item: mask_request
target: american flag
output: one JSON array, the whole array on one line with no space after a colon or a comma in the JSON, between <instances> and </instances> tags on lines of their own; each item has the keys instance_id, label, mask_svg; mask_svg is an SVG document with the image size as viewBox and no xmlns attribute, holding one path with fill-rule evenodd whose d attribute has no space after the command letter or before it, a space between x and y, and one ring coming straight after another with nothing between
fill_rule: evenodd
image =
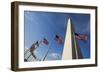
<instances>
[{"instance_id":1,"label":"american flag","mask_svg":"<svg viewBox=\"0 0 100 73\"><path fill-rule=\"evenodd\" d=\"M43 42L46 46L47 45L49 44L48 40L45 38L44 37Z\"/></svg>"},{"instance_id":2,"label":"american flag","mask_svg":"<svg viewBox=\"0 0 100 73\"><path fill-rule=\"evenodd\" d=\"M64 40L62 36L57 35L56 34L55 39L57 42L57 43L62 44L64 43Z\"/></svg>"},{"instance_id":3,"label":"american flag","mask_svg":"<svg viewBox=\"0 0 100 73\"><path fill-rule=\"evenodd\" d=\"M81 35L77 33L75 33L75 38L79 40L87 40L87 36L85 35Z\"/></svg>"}]
</instances>

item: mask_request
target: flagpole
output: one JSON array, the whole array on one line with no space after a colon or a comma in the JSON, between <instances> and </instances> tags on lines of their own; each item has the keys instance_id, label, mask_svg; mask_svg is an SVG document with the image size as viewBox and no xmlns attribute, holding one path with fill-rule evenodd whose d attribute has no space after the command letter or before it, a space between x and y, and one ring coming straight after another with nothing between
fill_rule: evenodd
<instances>
[{"instance_id":1,"label":"flagpole","mask_svg":"<svg viewBox=\"0 0 100 73\"><path fill-rule=\"evenodd\" d=\"M31 56L31 54L30 54L26 60L28 60ZM36 46L36 48L37 48L37 47Z\"/></svg>"},{"instance_id":2,"label":"flagpole","mask_svg":"<svg viewBox=\"0 0 100 73\"><path fill-rule=\"evenodd\" d=\"M31 56L31 54L30 54L26 60L28 60ZM25 55L26 54L29 50L28 48L28 51L25 52L24 57ZM39 44L43 43L41 42L41 40ZM38 48L37 46L36 48Z\"/></svg>"},{"instance_id":3,"label":"flagpole","mask_svg":"<svg viewBox=\"0 0 100 73\"><path fill-rule=\"evenodd\" d=\"M54 37L51 41L50 45L48 46L48 50L46 54L43 59L43 60L40 61L44 61L46 58L48 54L51 49L50 48L52 43L54 39ZM56 32L56 34L57 34L57 33Z\"/></svg>"},{"instance_id":4,"label":"flagpole","mask_svg":"<svg viewBox=\"0 0 100 73\"><path fill-rule=\"evenodd\" d=\"M54 39L52 39L50 45L48 47L47 53L45 55L43 59L43 62L45 60L48 54L51 49L50 48L52 43Z\"/></svg>"},{"instance_id":5,"label":"flagpole","mask_svg":"<svg viewBox=\"0 0 100 73\"><path fill-rule=\"evenodd\" d=\"M75 48L76 59L80 59L83 58L80 47L79 46L78 41L75 37L75 29L73 24L72 26L73 32L72 33L74 37L72 37L76 40L73 41L75 46L75 47L74 50ZM72 21L72 20L71 19L71 21Z\"/></svg>"},{"instance_id":6,"label":"flagpole","mask_svg":"<svg viewBox=\"0 0 100 73\"><path fill-rule=\"evenodd\" d=\"M78 58L77 46L76 41L77 43L75 36L75 30L72 20L70 19L72 23L71 28L72 30L73 28L72 33L72 35L75 40L73 42L74 44L75 54L77 60Z\"/></svg>"}]
</instances>

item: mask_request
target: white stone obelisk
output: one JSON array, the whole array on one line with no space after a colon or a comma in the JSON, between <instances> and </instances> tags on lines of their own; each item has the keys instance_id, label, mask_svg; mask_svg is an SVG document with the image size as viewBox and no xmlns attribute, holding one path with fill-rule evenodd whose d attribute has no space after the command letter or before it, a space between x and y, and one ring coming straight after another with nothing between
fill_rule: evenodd
<instances>
[{"instance_id":1,"label":"white stone obelisk","mask_svg":"<svg viewBox=\"0 0 100 73\"><path fill-rule=\"evenodd\" d=\"M71 23L72 25L71 20L70 18L68 19L67 28L65 40L64 48L62 56L62 60L71 59L72 59L72 36L71 38L72 34L71 31L72 33L71 28Z\"/></svg>"}]
</instances>

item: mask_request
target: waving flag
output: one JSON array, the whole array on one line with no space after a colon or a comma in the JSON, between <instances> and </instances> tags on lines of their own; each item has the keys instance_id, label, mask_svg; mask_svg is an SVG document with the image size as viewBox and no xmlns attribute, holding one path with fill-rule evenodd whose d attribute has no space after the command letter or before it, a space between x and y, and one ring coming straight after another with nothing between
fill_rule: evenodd
<instances>
[{"instance_id":1,"label":"waving flag","mask_svg":"<svg viewBox=\"0 0 100 73\"><path fill-rule=\"evenodd\" d=\"M75 33L75 38L79 40L87 40L87 36L85 35L81 35L77 33Z\"/></svg>"},{"instance_id":2,"label":"waving flag","mask_svg":"<svg viewBox=\"0 0 100 73\"><path fill-rule=\"evenodd\" d=\"M31 47L30 46L30 51L33 52L36 48L36 46L39 47L39 42L38 41L34 43L33 43Z\"/></svg>"},{"instance_id":3,"label":"waving flag","mask_svg":"<svg viewBox=\"0 0 100 73\"><path fill-rule=\"evenodd\" d=\"M31 54L27 59L32 55L36 60L37 58L34 53L34 51L38 46L39 48L39 42L38 41L34 43L33 43L31 47L30 48L30 52Z\"/></svg>"},{"instance_id":4,"label":"waving flag","mask_svg":"<svg viewBox=\"0 0 100 73\"><path fill-rule=\"evenodd\" d=\"M57 35L56 34L55 39L57 42L57 43L62 44L64 43L64 40L62 36Z\"/></svg>"},{"instance_id":5,"label":"waving flag","mask_svg":"<svg viewBox=\"0 0 100 73\"><path fill-rule=\"evenodd\" d=\"M47 45L49 44L48 40L45 38L44 37L43 42L46 46Z\"/></svg>"}]
</instances>

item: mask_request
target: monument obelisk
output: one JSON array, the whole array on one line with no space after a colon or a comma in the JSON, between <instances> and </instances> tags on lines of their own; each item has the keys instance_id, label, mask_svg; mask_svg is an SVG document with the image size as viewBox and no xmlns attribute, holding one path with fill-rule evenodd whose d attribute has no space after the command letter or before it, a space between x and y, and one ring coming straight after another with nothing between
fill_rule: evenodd
<instances>
[{"instance_id":1,"label":"monument obelisk","mask_svg":"<svg viewBox=\"0 0 100 73\"><path fill-rule=\"evenodd\" d=\"M75 31L71 20L69 17L67 24L67 28L65 40L63 53L62 56L62 60L73 59L82 59L83 57L79 46L78 43L77 39L75 37Z\"/></svg>"}]
</instances>

